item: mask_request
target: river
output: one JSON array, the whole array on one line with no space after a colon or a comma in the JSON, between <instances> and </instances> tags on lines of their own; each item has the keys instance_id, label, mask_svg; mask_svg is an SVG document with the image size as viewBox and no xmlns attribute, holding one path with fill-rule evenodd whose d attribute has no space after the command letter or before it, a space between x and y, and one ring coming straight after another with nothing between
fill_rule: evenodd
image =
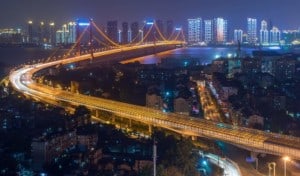
<instances>
[{"instance_id":1,"label":"river","mask_svg":"<svg viewBox=\"0 0 300 176\"><path fill-rule=\"evenodd\" d=\"M133 62L137 61L143 64L153 64L158 63L164 58L186 58L199 59L199 62L203 64L209 64L215 59L219 57L229 57L227 56L233 57L236 52L236 47L196 47L194 48L182 48L153 55L137 58L131 59L127 61L123 62L124 63ZM29 61L47 58L51 56L57 56L62 55L67 52L67 50L61 49L53 49L31 48L0 48L0 63L3 63L7 65L17 65L29 62ZM242 48L241 50L243 56L251 56L253 48Z\"/></svg>"}]
</instances>

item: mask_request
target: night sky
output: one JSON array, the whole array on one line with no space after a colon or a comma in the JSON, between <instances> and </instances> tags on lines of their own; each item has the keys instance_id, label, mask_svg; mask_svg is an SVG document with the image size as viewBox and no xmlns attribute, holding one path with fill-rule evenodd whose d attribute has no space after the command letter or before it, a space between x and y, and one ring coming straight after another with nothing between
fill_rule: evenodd
<instances>
[{"instance_id":1,"label":"night sky","mask_svg":"<svg viewBox=\"0 0 300 176\"><path fill-rule=\"evenodd\" d=\"M229 20L229 25L234 28L246 29L246 18L249 17L257 18L259 21L265 19L268 21L272 20L273 25L285 29L289 28L296 29L300 27L300 0L1 0L0 13L0 27L23 27L28 20L39 21L43 20L47 21L54 20L59 26L64 22L70 21L79 17L92 17L98 23L105 24L107 20L111 20L126 21L130 22L135 21L142 21L147 18L152 18L165 20L169 19L173 19L175 23L184 26L187 18L201 17L204 19L209 19L215 17L223 17Z\"/></svg>"}]
</instances>

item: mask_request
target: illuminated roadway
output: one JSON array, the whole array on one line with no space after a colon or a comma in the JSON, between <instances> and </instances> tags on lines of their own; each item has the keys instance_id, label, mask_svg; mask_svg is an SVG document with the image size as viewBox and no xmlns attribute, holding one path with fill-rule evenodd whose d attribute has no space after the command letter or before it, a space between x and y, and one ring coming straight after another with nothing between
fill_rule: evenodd
<instances>
[{"instance_id":1,"label":"illuminated roadway","mask_svg":"<svg viewBox=\"0 0 300 176\"><path fill-rule=\"evenodd\" d=\"M67 102L73 105L83 105L93 110L101 110L108 111L139 122L142 122L151 126L155 126L171 130L187 136L202 137L219 140L230 143L239 147L259 152L283 156L288 156L295 159L300 159L300 138L292 137L280 134L264 132L263 131L233 126L221 123L198 119L187 116L170 113L164 113L158 110L150 109L145 107L128 104L110 100L77 94L40 84L39 84L32 80L33 74L43 69L61 64L67 64L89 59L91 58L89 54L75 57L46 63L41 63L24 67L11 72L9 79L15 89L20 92L30 96L53 104L53 102ZM143 44L145 45L134 46L130 46L94 53L94 57L107 56L124 51L131 51L153 47L154 44ZM180 44L175 42L163 42L155 44L157 46L161 45L162 46Z\"/></svg>"},{"instance_id":2,"label":"illuminated roadway","mask_svg":"<svg viewBox=\"0 0 300 176\"><path fill-rule=\"evenodd\" d=\"M224 169L224 171L223 175L226 176L240 176L242 175L240 170L239 169L239 168L235 163L230 160L226 158L220 158L219 156L212 154L208 153L203 156L207 157L209 160L209 161L218 166Z\"/></svg>"}]
</instances>

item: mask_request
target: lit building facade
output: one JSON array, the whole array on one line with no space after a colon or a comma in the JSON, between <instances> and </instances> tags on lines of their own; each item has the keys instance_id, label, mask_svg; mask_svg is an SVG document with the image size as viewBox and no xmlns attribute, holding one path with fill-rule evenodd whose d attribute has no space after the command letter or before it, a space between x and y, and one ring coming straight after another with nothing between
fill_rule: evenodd
<instances>
[{"instance_id":1,"label":"lit building facade","mask_svg":"<svg viewBox=\"0 0 300 176\"><path fill-rule=\"evenodd\" d=\"M222 18L215 18L214 21L214 28L213 39L216 44L223 44L227 42L228 36L228 21Z\"/></svg>"},{"instance_id":2,"label":"lit building facade","mask_svg":"<svg viewBox=\"0 0 300 176\"><path fill-rule=\"evenodd\" d=\"M112 41L117 42L118 42L118 22L116 21L108 21L107 24L107 35Z\"/></svg>"},{"instance_id":3,"label":"lit building facade","mask_svg":"<svg viewBox=\"0 0 300 176\"><path fill-rule=\"evenodd\" d=\"M33 29L33 21L28 21L28 29L27 34L28 32L28 43L33 43L34 32Z\"/></svg>"},{"instance_id":4,"label":"lit building facade","mask_svg":"<svg viewBox=\"0 0 300 176\"><path fill-rule=\"evenodd\" d=\"M38 27L38 43L46 43L48 38L47 37L47 29L45 23L42 21Z\"/></svg>"},{"instance_id":5,"label":"lit building facade","mask_svg":"<svg viewBox=\"0 0 300 176\"><path fill-rule=\"evenodd\" d=\"M69 22L68 24L64 24L61 29L57 30L56 33L56 44L69 44L76 43L76 33L77 29L76 24L75 22Z\"/></svg>"},{"instance_id":6,"label":"lit building facade","mask_svg":"<svg viewBox=\"0 0 300 176\"><path fill-rule=\"evenodd\" d=\"M270 31L270 44L272 45L276 45L280 44L281 36L281 32L277 27L273 27Z\"/></svg>"},{"instance_id":7,"label":"lit building facade","mask_svg":"<svg viewBox=\"0 0 300 176\"><path fill-rule=\"evenodd\" d=\"M208 44L212 42L213 38L213 25L212 20L204 20L204 40L206 44Z\"/></svg>"},{"instance_id":8,"label":"lit building facade","mask_svg":"<svg viewBox=\"0 0 300 176\"><path fill-rule=\"evenodd\" d=\"M269 34L267 22L264 20L261 22L260 37L260 44L265 45L269 44Z\"/></svg>"},{"instance_id":9,"label":"lit building facade","mask_svg":"<svg viewBox=\"0 0 300 176\"><path fill-rule=\"evenodd\" d=\"M287 44L300 44L300 31L298 30L283 30L281 34L281 39Z\"/></svg>"},{"instance_id":10,"label":"lit building facade","mask_svg":"<svg viewBox=\"0 0 300 176\"><path fill-rule=\"evenodd\" d=\"M50 22L49 25L49 43L51 44L55 44L55 23L54 22Z\"/></svg>"},{"instance_id":11,"label":"lit building facade","mask_svg":"<svg viewBox=\"0 0 300 176\"><path fill-rule=\"evenodd\" d=\"M129 40L129 36L128 33L129 35L129 30L128 23L127 22L123 22L122 25L122 38L121 43L126 44L131 40Z\"/></svg>"},{"instance_id":12,"label":"lit building facade","mask_svg":"<svg viewBox=\"0 0 300 176\"><path fill-rule=\"evenodd\" d=\"M69 22L67 26L67 43L75 43L76 41L76 23L74 22Z\"/></svg>"},{"instance_id":13,"label":"lit building facade","mask_svg":"<svg viewBox=\"0 0 300 176\"><path fill-rule=\"evenodd\" d=\"M23 38L23 34L21 30L22 29L16 29L7 28L3 29L0 29L0 43L11 44L17 44L21 43L25 41Z\"/></svg>"},{"instance_id":14,"label":"lit building facade","mask_svg":"<svg viewBox=\"0 0 300 176\"><path fill-rule=\"evenodd\" d=\"M200 44L198 43L202 42L202 20L201 18L197 18L195 19L188 19L188 42L191 44Z\"/></svg>"},{"instance_id":15,"label":"lit building facade","mask_svg":"<svg viewBox=\"0 0 300 176\"><path fill-rule=\"evenodd\" d=\"M239 29L235 29L234 32L234 43L236 43L236 44L240 42L241 43L243 43L243 30Z\"/></svg>"},{"instance_id":16,"label":"lit building facade","mask_svg":"<svg viewBox=\"0 0 300 176\"><path fill-rule=\"evenodd\" d=\"M248 42L250 44L256 44L257 42L257 19L251 18L247 18L247 26Z\"/></svg>"}]
</instances>

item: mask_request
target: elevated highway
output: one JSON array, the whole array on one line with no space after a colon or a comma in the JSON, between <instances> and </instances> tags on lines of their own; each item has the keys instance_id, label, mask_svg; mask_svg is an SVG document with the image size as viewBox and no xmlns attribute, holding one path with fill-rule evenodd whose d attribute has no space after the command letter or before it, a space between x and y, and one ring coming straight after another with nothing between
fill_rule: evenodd
<instances>
[{"instance_id":1,"label":"elevated highway","mask_svg":"<svg viewBox=\"0 0 300 176\"><path fill-rule=\"evenodd\" d=\"M285 135L265 132L257 130L240 127L194 118L187 116L170 113L164 113L160 111L140 106L133 105L110 100L77 94L36 83L32 78L34 74L43 69L61 64L67 64L90 59L90 55L84 55L76 57L51 62L32 65L21 68L12 72L9 76L10 81L15 89L20 92L29 96L45 101L49 100L49 103L58 102L66 102L72 105L83 105L96 112L100 110L111 112L126 118L147 124L150 126L155 126L171 130L181 134L196 137L205 137L211 139L220 140L240 147L259 152L283 156L288 156L292 158L300 160L300 138L293 137ZM125 51L131 51L143 49L155 46L152 44L145 44L147 45L131 46L95 53L95 57L102 56L107 56ZM162 45L176 45L181 43L179 42L163 42L154 44L157 46Z\"/></svg>"}]
</instances>

